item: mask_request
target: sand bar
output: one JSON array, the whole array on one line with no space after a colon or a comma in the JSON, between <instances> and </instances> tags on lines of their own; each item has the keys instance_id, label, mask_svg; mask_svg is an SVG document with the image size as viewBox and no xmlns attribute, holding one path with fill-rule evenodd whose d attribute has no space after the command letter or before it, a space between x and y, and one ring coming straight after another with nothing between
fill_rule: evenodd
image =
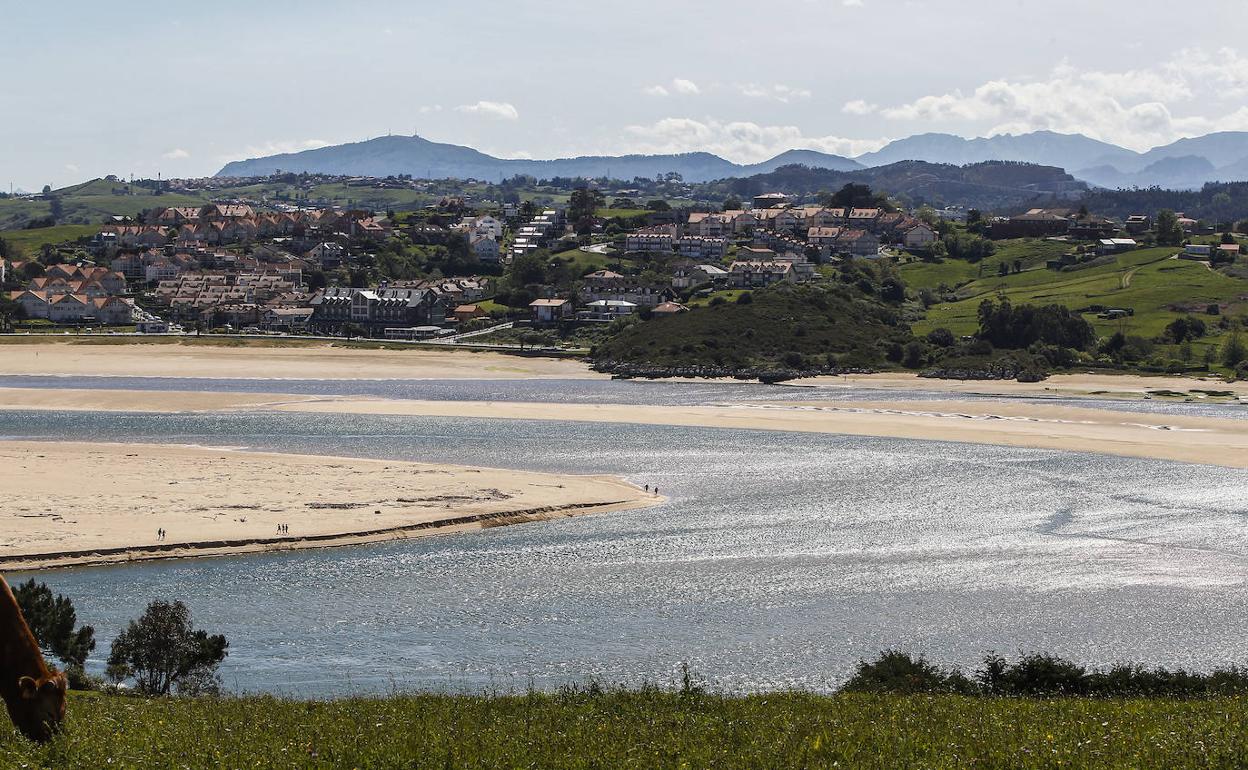
<instances>
[{"instance_id":1,"label":"sand bar","mask_svg":"<svg viewBox=\"0 0 1248 770\"><path fill-rule=\"evenodd\" d=\"M418 348L387 350L341 347L328 342L281 340L229 344L232 340L182 340L158 338L146 342L117 339L45 341L20 337L0 337L0 375L181 377L186 378L273 379L606 379L606 375L593 372L584 361L465 350ZM942 380L922 378L910 373L889 373L808 378L789 385L887 391L903 390L1014 396L1114 397L1137 398L1150 391L1190 392L1197 390L1227 391L1248 399L1248 382L1226 383L1217 378L1123 375L1096 373L1058 374L1038 383L991 380Z\"/></svg>"},{"instance_id":2,"label":"sand bar","mask_svg":"<svg viewBox=\"0 0 1248 770\"><path fill-rule=\"evenodd\" d=\"M0 340L0 375L172 377L234 379L567 379L608 378L593 372L580 360L418 347L397 350L342 347L328 342L316 342L229 346L189 340L140 343L34 342L21 338Z\"/></svg>"},{"instance_id":3,"label":"sand bar","mask_svg":"<svg viewBox=\"0 0 1248 770\"><path fill-rule=\"evenodd\" d=\"M886 373L817 377L795 381L792 385L856 390L909 391L923 391L974 395L1139 398L1151 392L1164 391L1201 395L1200 391L1213 391L1233 394L1239 397L1248 397L1248 382L1228 383L1219 378L1200 378L1176 376L1147 376L1127 374L1083 373L1056 374L1038 383L1027 383L1010 380L959 380L920 378L915 373Z\"/></svg>"},{"instance_id":4,"label":"sand bar","mask_svg":"<svg viewBox=\"0 0 1248 770\"><path fill-rule=\"evenodd\" d=\"M804 432L946 441L1074 451L1248 468L1248 421L1222 418L1137 413L1051 404L1038 399L1013 402L953 401L882 401L774 403L692 406L394 400L350 397L310 397L252 394L233 408L227 403L233 394L214 394L215 407L317 413L566 421ZM0 408L170 412L187 411L183 393L171 392L106 390L56 390L0 388Z\"/></svg>"},{"instance_id":5,"label":"sand bar","mask_svg":"<svg viewBox=\"0 0 1248 770\"><path fill-rule=\"evenodd\" d=\"M0 569L8 570L321 547L416 537L652 505L660 500L615 477L561 475L393 461L251 452L186 446L60 442L0 441ZM290 534L278 534L278 524L288 524ZM166 540L156 538L160 528L167 530Z\"/></svg>"}]
</instances>

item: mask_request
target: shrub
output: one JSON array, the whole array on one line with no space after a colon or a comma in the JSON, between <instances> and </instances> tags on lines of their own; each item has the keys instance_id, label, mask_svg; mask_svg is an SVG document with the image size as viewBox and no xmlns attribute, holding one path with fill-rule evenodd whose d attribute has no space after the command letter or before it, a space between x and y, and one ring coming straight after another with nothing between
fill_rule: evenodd
<instances>
[{"instance_id":1,"label":"shrub","mask_svg":"<svg viewBox=\"0 0 1248 770\"><path fill-rule=\"evenodd\" d=\"M843 691L852 692L907 694L970 693L974 690L972 683L956 669L946 671L930 663L922 656L915 658L900 651L885 651L873 662L860 661L853 675L842 687Z\"/></svg>"}]
</instances>

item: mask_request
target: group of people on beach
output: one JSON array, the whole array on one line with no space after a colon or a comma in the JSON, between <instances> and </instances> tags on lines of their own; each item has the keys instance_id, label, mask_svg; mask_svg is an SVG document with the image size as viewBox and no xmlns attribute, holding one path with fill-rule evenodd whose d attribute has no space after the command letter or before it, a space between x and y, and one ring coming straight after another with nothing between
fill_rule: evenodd
<instances>
[{"instance_id":1,"label":"group of people on beach","mask_svg":"<svg viewBox=\"0 0 1248 770\"><path fill-rule=\"evenodd\" d=\"M165 541L167 533L163 528L159 528L157 533L158 541Z\"/></svg>"},{"instance_id":2,"label":"group of people on beach","mask_svg":"<svg viewBox=\"0 0 1248 770\"><path fill-rule=\"evenodd\" d=\"M657 496L659 493L659 489L656 485L653 489L653 494ZM651 488L649 484L645 484L645 492L651 492Z\"/></svg>"},{"instance_id":3,"label":"group of people on beach","mask_svg":"<svg viewBox=\"0 0 1248 770\"><path fill-rule=\"evenodd\" d=\"M289 534L289 524L277 524L277 530L278 534Z\"/></svg>"}]
</instances>

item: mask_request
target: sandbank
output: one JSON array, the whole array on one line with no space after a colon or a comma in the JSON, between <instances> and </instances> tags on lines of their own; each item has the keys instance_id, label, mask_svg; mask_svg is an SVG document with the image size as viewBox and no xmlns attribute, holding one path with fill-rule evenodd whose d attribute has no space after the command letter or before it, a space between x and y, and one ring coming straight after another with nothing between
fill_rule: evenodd
<instances>
[{"instance_id":1,"label":"sandbank","mask_svg":"<svg viewBox=\"0 0 1248 770\"><path fill-rule=\"evenodd\" d=\"M396 461L254 452L191 446L28 441L0 441L0 569L13 570L322 547L417 537L651 505L661 500L616 477L551 474ZM288 525L289 533L278 533L278 524ZM158 528L168 531L164 540L157 538Z\"/></svg>"},{"instance_id":2,"label":"sandbank","mask_svg":"<svg viewBox=\"0 0 1248 770\"><path fill-rule=\"evenodd\" d=\"M562 421L821 433L984 444L1094 453L1244 468L1248 468L1248 421L1204 416L1149 414L1060 405L1032 399L1007 402L967 401L851 401L783 403L760 402L725 405L674 406L556 403L430 401L348 397L307 397L249 393L234 406L228 403L233 394L213 394L216 409L270 410L287 412ZM161 391L0 389L0 408L170 412L189 411L183 393Z\"/></svg>"},{"instance_id":3,"label":"sandbank","mask_svg":"<svg viewBox=\"0 0 1248 770\"><path fill-rule=\"evenodd\" d=\"M578 360L423 347L394 350L344 347L327 342L279 342L228 346L215 340L197 342L193 340L140 343L78 341L46 342L20 339L0 341L0 375L164 377L234 379L320 379L341 380L370 379L607 379Z\"/></svg>"}]
</instances>

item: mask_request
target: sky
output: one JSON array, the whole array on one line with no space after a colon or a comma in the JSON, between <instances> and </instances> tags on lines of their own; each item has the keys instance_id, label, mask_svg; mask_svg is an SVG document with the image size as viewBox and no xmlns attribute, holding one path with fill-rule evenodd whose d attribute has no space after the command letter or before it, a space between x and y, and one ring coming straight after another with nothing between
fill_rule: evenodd
<instances>
[{"instance_id":1,"label":"sky","mask_svg":"<svg viewBox=\"0 0 1248 770\"><path fill-rule=\"evenodd\" d=\"M317 0L194 3L0 0L0 185L29 189L62 186L105 175L187 177L211 175L229 161L395 133L470 146L498 156L546 158L576 155L708 151L738 162L756 162L797 147L851 156L877 149L888 141L928 131L980 136L1046 129L1089 136L1139 150L1218 130L1248 130L1248 17L1241 0L1046 0L792 0L782 3L735 0L530 0L342 3Z\"/></svg>"}]
</instances>

